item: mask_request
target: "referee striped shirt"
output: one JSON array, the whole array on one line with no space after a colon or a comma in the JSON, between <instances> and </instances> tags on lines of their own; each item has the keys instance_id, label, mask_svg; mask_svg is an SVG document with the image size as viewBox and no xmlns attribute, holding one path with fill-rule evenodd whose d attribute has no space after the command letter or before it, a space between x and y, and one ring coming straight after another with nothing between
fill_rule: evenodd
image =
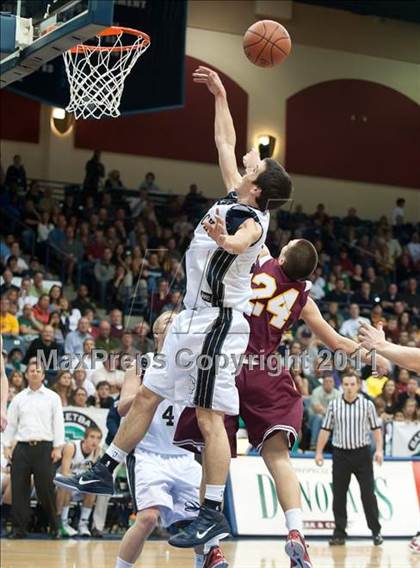
<instances>
[{"instance_id":1,"label":"referee striped shirt","mask_svg":"<svg viewBox=\"0 0 420 568\"><path fill-rule=\"evenodd\" d=\"M343 395L331 401L328 406L321 429L333 432L332 445L337 448L346 449L356 449L370 445L370 431L381 428L374 405L371 401L359 394L355 400L351 402L346 401Z\"/></svg>"}]
</instances>

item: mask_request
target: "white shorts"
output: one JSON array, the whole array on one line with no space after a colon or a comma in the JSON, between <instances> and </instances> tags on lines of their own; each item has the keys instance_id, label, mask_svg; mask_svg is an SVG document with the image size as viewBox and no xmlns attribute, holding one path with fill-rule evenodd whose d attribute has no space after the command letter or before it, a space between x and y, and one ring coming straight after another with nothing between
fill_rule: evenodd
<instances>
[{"instance_id":1,"label":"white shorts","mask_svg":"<svg viewBox=\"0 0 420 568\"><path fill-rule=\"evenodd\" d=\"M186 504L199 502L199 490L202 474L202 468L194 459L194 455L166 456L138 449L129 454L126 461L128 478L131 494L137 513L148 508L155 507L159 509L162 523L166 528L176 522L196 517L198 513L185 511Z\"/></svg>"},{"instance_id":2,"label":"white shorts","mask_svg":"<svg viewBox=\"0 0 420 568\"><path fill-rule=\"evenodd\" d=\"M241 357L247 348L249 336L249 324L242 313L231 308L208 307L195 310L185 310L176 316L166 336L162 351L165 366L159 369L153 364L146 370L143 380L145 386L162 397L189 407L200 407L221 411L229 415L237 415L239 411L239 395L234 381L241 361Z\"/></svg>"}]
</instances>

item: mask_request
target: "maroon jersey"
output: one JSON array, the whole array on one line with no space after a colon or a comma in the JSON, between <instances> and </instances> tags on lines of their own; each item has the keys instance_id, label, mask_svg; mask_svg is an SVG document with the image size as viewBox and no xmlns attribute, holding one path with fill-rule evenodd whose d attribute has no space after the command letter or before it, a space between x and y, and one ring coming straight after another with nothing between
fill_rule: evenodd
<instances>
[{"instance_id":1,"label":"maroon jersey","mask_svg":"<svg viewBox=\"0 0 420 568\"><path fill-rule=\"evenodd\" d=\"M264 354L268 355L276 351L281 341L283 333L297 321L299 320L302 309L306 303L311 285L310 281L291 281L283 271L277 259L267 256L259 260L253 269L252 283L253 295L252 302L254 306L252 315L246 316L250 325L250 337L246 354Z\"/></svg>"}]
</instances>

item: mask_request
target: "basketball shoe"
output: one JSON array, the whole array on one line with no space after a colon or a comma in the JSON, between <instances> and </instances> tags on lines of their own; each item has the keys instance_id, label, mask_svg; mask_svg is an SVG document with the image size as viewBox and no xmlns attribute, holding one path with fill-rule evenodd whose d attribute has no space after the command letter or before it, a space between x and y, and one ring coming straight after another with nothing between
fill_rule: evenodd
<instances>
[{"instance_id":1,"label":"basketball shoe","mask_svg":"<svg viewBox=\"0 0 420 568\"><path fill-rule=\"evenodd\" d=\"M179 532L169 538L169 544L175 547L184 548L188 548L203 545L210 540L214 538L223 539L230 535L230 527L223 513L205 506L197 506L199 513L197 517L187 526Z\"/></svg>"},{"instance_id":2,"label":"basketball shoe","mask_svg":"<svg viewBox=\"0 0 420 568\"><path fill-rule=\"evenodd\" d=\"M313 568L307 549L305 541L302 535L296 530L291 530L287 537L285 548L286 553L291 560L291 568Z\"/></svg>"},{"instance_id":3,"label":"basketball shoe","mask_svg":"<svg viewBox=\"0 0 420 568\"><path fill-rule=\"evenodd\" d=\"M88 524L85 522L80 522L78 528L78 535L82 537L91 537L91 532L89 531Z\"/></svg>"},{"instance_id":4,"label":"basketball shoe","mask_svg":"<svg viewBox=\"0 0 420 568\"><path fill-rule=\"evenodd\" d=\"M82 493L102 495L113 495L114 491L114 482L112 473L107 469L105 465L98 461L89 469L81 474L72 476L65 476L57 474L53 482L58 486L61 487Z\"/></svg>"},{"instance_id":5,"label":"basketball shoe","mask_svg":"<svg viewBox=\"0 0 420 568\"><path fill-rule=\"evenodd\" d=\"M204 563L202 568L228 568L228 563L221 550L218 546L216 546L211 548L209 552L205 556Z\"/></svg>"},{"instance_id":6,"label":"basketball shoe","mask_svg":"<svg viewBox=\"0 0 420 568\"><path fill-rule=\"evenodd\" d=\"M71 538L77 535L77 530L76 530L67 523L62 523L62 524L59 530L60 531L60 535L64 538Z\"/></svg>"}]
</instances>

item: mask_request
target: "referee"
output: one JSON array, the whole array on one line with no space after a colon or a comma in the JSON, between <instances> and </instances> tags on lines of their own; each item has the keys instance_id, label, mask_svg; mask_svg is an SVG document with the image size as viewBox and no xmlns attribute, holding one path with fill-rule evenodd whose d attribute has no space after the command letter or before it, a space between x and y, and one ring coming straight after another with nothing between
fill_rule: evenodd
<instances>
[{"instance_id":1,"label":"referee","mask_svg":"<svg viewBox=\"0 0 420 568\"><path fill-rule=\"evenodd\" d=\"M370 431L373 431L376 447L374 459L380 466L383 462L382 435L375 408L372 402L359 393L360 379L355 373L348 373L342 377L343 395L329 403L317 443L315 460L318 465L323 465L323 451L332 431L333 435L332 443L333 449L333 511L335 523L335 530L329 545L344 545L346 540L347 512L347 494L352 473L356 476L361 492L361 497L366 519L373 536L374 545L381 545L383 541L376 497L374 493L374 483L373 468L370 449Z\"/></svg>"},{"instance_id":2,"label":"referee","mask_svg":"<svg viewBox=\"0 0 420 568\"><path fill-rule=\"evenodd\" d=\"M55 473L55 463L61 459L61 448L64 443L64 424L62 404L58 395L44 386L44 372L36 362L30 362L27 367L25 375L28 382L28 387L15 396L8 409L8 424L3 437L4 447L4 456L11 461L12 509L14 530L9 538L26 538L30 516L31 474L33 476L37 496L48 517L51 537L58 538L58 528L53 480ZM12 455L12 445L16 444Z\"/></svg>"}]
</instances>

